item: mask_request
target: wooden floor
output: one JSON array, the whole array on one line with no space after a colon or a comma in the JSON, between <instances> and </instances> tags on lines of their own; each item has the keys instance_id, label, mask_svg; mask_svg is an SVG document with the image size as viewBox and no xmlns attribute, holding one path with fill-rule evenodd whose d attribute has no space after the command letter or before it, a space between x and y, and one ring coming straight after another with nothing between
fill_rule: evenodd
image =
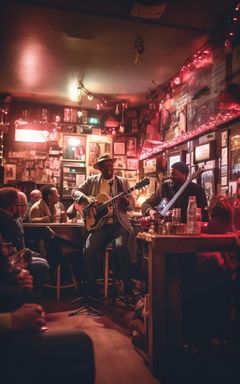
<instances>
[{"instance_id":1,"label":"wooden floor","mask_svg":"<svg viewBox=\"0 0 240 384\"><path fill-rule=\"evenodd\" d=\"M146 363L141 355L137 352L133 346L128 326L133 317L133 312L124 304L120 302L109 306L112 301L107 301L99 305L92 305L102 312L102 316L92 316L84 313L84 311L74 316L68 316L75 309L81 308L81 302L69 303L69 301L75 297L71 292L64 294L60 303L56 303L55 298L49 295L49 292L45 292L42 303L47 313L47 324L49 328L49 333L51 330L72 329L80 329L85 331L91 338L94 345L96 369L96 384L122 384L126 383L133 384L158 384L159 382L152 375Z\"/></svg>"}]
</instances>

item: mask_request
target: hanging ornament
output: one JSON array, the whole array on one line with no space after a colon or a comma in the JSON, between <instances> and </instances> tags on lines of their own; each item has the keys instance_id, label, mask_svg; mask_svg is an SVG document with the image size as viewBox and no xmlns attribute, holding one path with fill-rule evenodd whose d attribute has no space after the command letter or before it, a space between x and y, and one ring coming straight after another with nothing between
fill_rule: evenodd
<instances>
[{"instance_id":1,"label":"hanging ornament","mask_svg":"<svg viewBox=\"0 0 240 384\"><path fill-rule=\"evenodd\" d=\"M144 43L143 36L141 35L137 35L137 36L134 43L134 49L136 54L134 63L136 64L140 64L141 62L141 56L144 52Z\"/></svg>"}]
</instances>

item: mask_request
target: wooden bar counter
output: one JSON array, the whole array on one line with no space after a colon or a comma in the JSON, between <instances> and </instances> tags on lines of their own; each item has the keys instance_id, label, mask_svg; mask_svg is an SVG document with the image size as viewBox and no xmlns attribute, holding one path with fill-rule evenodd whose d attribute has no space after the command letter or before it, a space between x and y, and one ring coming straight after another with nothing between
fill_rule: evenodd
<instances>
[{"instance_id":1,"label":"wooden bar counter","mask_svg":"<svg viewBox=\"0 0 240 384\"><path fill-rule=\"evenodd\" d=\"M68 223L24 223L23 225L24 227L25 237L27 241L32 240L38 240L41 236L42 232L47 226L53 229L56 234L62 239L70 242L74 245L79 247L83 247L84 242L86 233L84 224L82 222L76 223L66 222Z\"/></svg>"},{"instance_id":2,"label":"wooden bar counter","mask_svg":"<svg viewBox=\"0 0 240 384\"><path fill-rule=\"evenodd\" d=\"M154 376L160 379L161 373L164 369L164 362L169 353L177 358L179 357L183 346L182 324L181 301L181 291L178 264L179 258L184 257L184 253L189 253L205 251L220 251L233 250L237 247L238 238L235 234L217 235L213 235L203 234L196 236L183 235L179 236L175 235L154 235L139 233L138 239L147 243L148 253L148 273L149 295L148 343L148 354L150 367Z\"/></svg>"}]
</instances>

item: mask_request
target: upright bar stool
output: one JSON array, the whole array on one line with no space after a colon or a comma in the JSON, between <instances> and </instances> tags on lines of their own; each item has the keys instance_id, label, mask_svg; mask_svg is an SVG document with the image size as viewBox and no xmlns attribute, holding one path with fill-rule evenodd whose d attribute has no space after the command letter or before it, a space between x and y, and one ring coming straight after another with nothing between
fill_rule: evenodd
<instances>
[{"instance_id":1,"label":"upright bar stool","mask_svg":"<svg viewBox=\"0 0 240 384\"><path fill-rule=\"evenodd\" d=\"M56 251L60 249L61 255L59 255L59 262L56 267L56 283L46 283L44 286L48 288L51 288L56 290L56 297L58 303L60 300L60 294L62 289L69 288L75 288L76 292L78 292L78 283L75 275L73 269L72 264L70 258L71 253L64 252L64 250L61 250L61 246L57 247L56 246ZM61 282L62 278L62 269L63 265L61 261L63 259L64 259L68 262L66 264L71 277L71 282L67 283L63 283ZM46 228L48 231L49 236L49 240L47 241L55 241L55 240L58 236L53 230L53 229L48 226Z\"/></svg>"},{"instance_id":2,"label":"upright bar stool","mask_svg":"<svg viewBox=\"0 0 240 384\"><path fill-rule=\"evenodd\" d=\"M106 248L105 250L104 257L105 261L104 259L104 297L105 299L108 298L109 286L109 255L113 248L112 245L112 243L109 243Z\"/></svg>"}]
</instances>

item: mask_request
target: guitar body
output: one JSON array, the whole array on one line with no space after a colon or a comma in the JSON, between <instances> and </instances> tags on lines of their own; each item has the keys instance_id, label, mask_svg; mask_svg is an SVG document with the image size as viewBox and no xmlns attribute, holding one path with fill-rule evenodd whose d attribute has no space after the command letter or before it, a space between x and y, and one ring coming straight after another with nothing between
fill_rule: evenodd
<instances>
[{"instance_id":1,"label":"guitar body","mask_svg":"<svg viewBox=\"0 0 240 384\"><path fill-rule=\"evenodd\" d=\"M108 217L111 216L112 212L112 208L110 205L102 207L102 204L107 202L111 199L110 198L107 194L103 193L100 194L96 196L96 203L91 207L89 209L86 214L85 221L85 226L88 231L90 231L98 229L106 222Z\"/></svg>"},{"instance_id":2,"label":"guitar body","mask_svg":"<svg viewBox=\"0 0 240 384\"><path fill-rule=\"evenodd\" d=\"M89 203L82 211L84 215L85 226L88 231L96 230L100 228L106 222L108 217L112 215L112 208L114 201L118 201L121 196L126 196L134 190L136 189L140 189L148 185L149 185L149 179L145 178L129 189L125 192L122 192L110 198L107 194L101 193L95 197L95 201Z\"/></svg>"}]
</instances>

